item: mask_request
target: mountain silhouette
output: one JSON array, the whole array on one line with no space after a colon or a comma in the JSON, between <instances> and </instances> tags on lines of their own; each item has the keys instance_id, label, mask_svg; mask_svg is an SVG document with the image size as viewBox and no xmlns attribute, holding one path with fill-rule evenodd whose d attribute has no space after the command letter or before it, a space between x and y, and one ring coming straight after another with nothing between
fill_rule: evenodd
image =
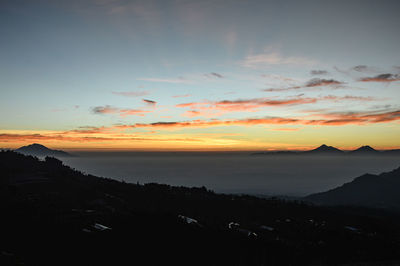
<instances>
[{"instance_id":1,"label":"mountain silhouette","mask_svg":"<svg viewBox=\"0 0 400 266\"><path fill-rule=\"evenodd\" d=\"M308 151L302 152L304 153L306 153L311 154L309 153L316 154L340 154L344 153L343 151L334 147L325 145L326 144L322 144L322 145L315 149Z\"/></svg>"},{"instance_id":2,"label":"mountain silhouette","mask_svg":"<svg viewBox=\"0 0 400 266\"><path fill-rule=\"evenodd\" d=\"M50 149L45 146L40 144L35 143L33 144L21 147L15 150L16 152L21 153L25 155L30 155L40 157L52 156L53 157L71 157L72 155L66 152L59 150L54 150Z\"/></svg>"},{"instance_id":3,"label":"mountain silhouette","mask_svg":"<svg viewBox=\"0 0 400 266\"><path fill-rule=\"evenodd\" d=\"M378 175L366 174L356 178L352 181L329 191L310 195L304 198L307 201L323 205L348 205L387 209L400 211L400 196L399 192L400 186L400 167L390 172L384 173Z\"/></svg>"},{"instance_id":4,"label":"mountain silhouette","mask_svg":"<svg viewBox=\"0 0 400 266\"><path fill-rule=\"evenodd\" d=\"M349 152L349 153L354 154L375 154L379 152L380 151L378 151L371 147L367 145L366 146L362 146L355 150Z\"/></svg>"},{"instance_id":5,"label":"mountain silhouette","mask_svg":"<svg viewBox=\"0 0 400 266\"><path fill-rule=\"evenodd\" d=\"M306 151L274 151L258 152L250 154L252 155L309 155L342 155L346 156L357 155L357 156L362 155L374 155L378 156L382 155L391 156L400 156L400 149L386 150L376 150L368 145L359 147L355 150L349 151L344 151L332 146L329 146L323 143L322 145L314 149Z\"/></svg>"}]
</instances>

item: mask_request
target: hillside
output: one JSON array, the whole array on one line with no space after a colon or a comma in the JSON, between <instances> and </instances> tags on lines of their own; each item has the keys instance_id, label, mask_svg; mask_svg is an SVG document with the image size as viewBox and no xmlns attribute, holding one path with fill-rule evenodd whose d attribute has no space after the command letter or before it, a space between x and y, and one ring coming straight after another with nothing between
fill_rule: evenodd
<instances>
[{"instance_id":1,"label":"hillside","mask_svg":"<svg viewBox=\"0 0 400 266\"><path fill-rule=\"evenodd\" d=\"M326 265L365 261L385 263L389 261L400 261L399 248L399 219L397 215L361 209L312 207L301 203L247 196L217 194L204 188L189 188L155 184L137 185L83 174L64 165L59 160L47 157L44 161L9 151L0 152L0 168L2 172L0 182L0 210L2 214L0 221L0 265L124 265L128 263L147 265Z\"/></svg>"},{"instance_id":2,"label":"hillside","mask_svg":"<svg viewBox=\"0 0 400 266\"><path fill-rule=\"evenodd\" d=\"M400 188L400 167L390 172L384 173L378 175L366 174L356 178L352 181L334 189L328 191L307 196L305 200L313 202L317 204L330 205L349 205L362 206L376 208L382 208L391 210L400 211L400 195L398 192Z\"/></svg>"}]
</instances>

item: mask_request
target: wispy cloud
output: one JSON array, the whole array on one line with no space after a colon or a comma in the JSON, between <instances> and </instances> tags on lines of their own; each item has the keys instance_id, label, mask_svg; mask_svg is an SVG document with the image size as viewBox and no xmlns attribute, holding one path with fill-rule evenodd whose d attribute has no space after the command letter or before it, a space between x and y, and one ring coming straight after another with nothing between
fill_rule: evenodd
<instances>
[{"instance_id":1,"label":"wispy cloud","mask_svg":"<svg viewBox=\"0 0 400 266\"><path fill-rule=\"evenodd\" d=\"M281 99L258 98L250 99L226 100L214 102L210 101L202 102L197 102L185 103L176 105L176 107L181 108L191 108L192 110L183 115L194 117L192 116L217 116L229 112L249 111L252 112L257 110L262 107L273 106L297 105L300 104L315 103L318 99L312 98L293 97L295 98Z\"/></svg>"},{"instance_id":2,"label":"wispy cloud","mask_svg":"<svg viewBox=\"0 0 400 266\"><path fill-rule=\"evenodd\" d=\"M310 73L312 75L327 75L328 73L328 71L324 70L311 70Z\"/></svg>"},{"instance_id":3,"label":"wispy cloud","mask_svg":"<svg viewBox=\"0 0 400 266\"><path fill-rule=\"evenodd\" d=\"M307 65L312 65L317 63L316 60L305 57L290 56L286 57L277 52L272 52L268 53L264 53L246 56L244 60L239 63L244 67L252 68L256 68L268 65L298 65L302 66Z\"/></svg>"},{"instance_id":4,"label":"wispy cloud","mask_svg":"<svg viewBox=\"0 0 400 266\"><path fill-rule=\"evenodd\" d=\"M189 110L185 112L182 116L189 117L194 117L206 115L202 112L197 110Z\"/></svg>"},{"instance_id":5,"label":"wispy cloud","mask_svg":"<svg viewBox=\"0 0 400 266\"><path fill-rule=\"evenodd\" d=\"M191 138L154 138L138 137L134 137L127 135L119 135L101 136L103 137L95 136L67 136L64 134L0 134L0 142L5 142L28 141L49 141L84 142L100 142L109 141L116 142L114 141L122 142L141 141L170 142L175 142L179 141L186 142L197 142L202 141L201 139Z\"/></svg>"},{"instance_id":6,"label":"wispy cloud","mask_svg":"<svg viewBox=\"0 0 400 266\"><path fill-rule=\"evenodd\" d=\"M357 65L352 68L352 70L363 73L368 72L376 72L377 70L376 68L365 65Z\"/></svg>"},{"instance_id":7,"label":"wispy cloud","mask_svg":"<svg viewBox=\"0 0 400 266\"><path fill-rule=\"evenodd\" d=\"M344 84L345 83L332 79L324 79L314 78L316 79L312 79L305 84L305 87L309 87L326 86L330 86L334 85L336 86Z\"/></svg>"},{"instance_id":8,"label":"wispy cloud","mask_svg":"<svg viewBox=\"0 0 400 266\"><path fill-rule=\"evenodd\" d=\"M158 103L155 101L146 99L142 99L143 102L150 106L154 106Z\"/></svg>"},{"instance_id":9,"label":"wispy cloud","mask_svg":"<svg viewBox=\"0 0 400 266\"><path fill-rule=\"evenodd\" d=\"M105 106L100 106L94 107L92 108L92 112L95 114L118 114L122 117L124 117L133 115L144 116L146 112L147 113L152 112L150 111L143 110L137 109L121 109L107 105Z\"/></svg>"},{"instance_id":10,"label":"wispy cloud","mask_svg":"<svg viewBox=\"0 0 400 266\"><path fill-rule=\"evenodd\" d=\"M214 72L212 72L204 75L207 77L216 78L223 78L225 77L221 74Z\"/></svg>"},{"instance_id":11,"label":"wispy cloud","mask_svg":"<svg viewBox=\"0 0 400 266\"><path fill-rule=\"evenodd\" d=\"M190 94L185 94L181 95L177 95L171 96L174 98L182 98L189 97L192 95Z\"/></svg>"},{"instance_id":12,"label":"wispy cloud","mask_svg":"<svg viewBox=\"0 0 400 266\"><path fill-rule=\"evenodd\" d=\"M184 113L184 116L192 117L199 116L217 116L229 112L238 112L242 111L253 112L263 107L270 107L289 106L315 103L319 101L331 101L335 102L344 101L374 101L378 99L372 97L354 96L348 95L344 96L326 95L328 96L312 97L304 97L300 96L290 97L285 99L263 98L227 100L212 102L213 101L182 103L175 106L179 108L190 108L191 110Z\"/></svg>"},{"instance_id":13,"label":"wispy cloud","mask_svg":"<svg viewBox=\"0 0 400 266\"><path fill-rule=\"evenodd\" d=\"M376 67L364 65L357 65L346 69L339 69L339 68L335 66L334 69L338 72L345 75L354 76L354 74L365 73L375 73L379 72L379 69Z\"/></svg>"},{"instance_id":14,"label":"wispy cloud","mask_svg":"<svg viewBox=\"0 0 400 266\"><path fill-rule=\"evenodd\" d=\"M112 94L119 95L127 97L138 97L145 96L149 94L149 92L145 91L129 91L125 92L112 92Z\"/></svg>"},{"instance_id":15,"label":"wispy cloud","mask_svg":"<svg viewBox=\"0 0 400 266\"><path fill-rule=\"evenodd\" d=\"M364 101L364 102L380 100L376 98L371 96L366 97L362 96L355 96L349 95L343 96L327 95L329 96L325 96L318 99L323 100L327 100L334 101L336 102L345 100L356 101Z\"/></svg>"},{"instance_id":16,"label":"wispy cloud","mask_svg":"<svg viewBox=\"0 0 400 266\"><path fill-rule=\"evenodd\" d=\"M320 116L326 119L309 120L306 124L313 125L338 125L355 124L362 125L374 123L382 123L396 121L400 120L400 110L385 112L353 112L337 113L333 113L321 114Z\"/></svg>"},{"instance_id":17,"label":"wispy cloud","mask_svg":"<svg viewBox=\"0 0 400 266\"><path fill-rule=\"evenodd\" d=\"M328 86L336 88L345 84L346 83L337 80L331 79L326 79L314 78L305 83L304 85L300 86L295 86L284 88L275 88L263 89L263 91L270 92L275 92L284 91L295 90L303 88L310 88L317 87Z\"/></svg>"},{"instance_id":18,"label":"wispy cloud","mask_svg":"<svg viewBox=\"0 0 400 266\"><path fill-rule=\"evenodd\" d=\"M382 74L372 77L365 77L360 79L360 81L365 82L389 82L400 81L400 75L396 74L392 74L388 73L386 74Z\"/></svg>"},{"instance_id":19,"label":"wispy cloud","mask_svg":"<svg viewBox=\"0 0 400 266\"><path fill-rule=\"evenodd\" d=\"M386 123L400 120L400 110L390 112L374 113L366 112L334 113L320 114L321 119L288 118L282 117L275 117L255 118L231 120L220 120L216 119L208 120L195 120L179 122L159 122L146 124L144 123L139 123L128 126L134 128L149 128L168 129L191 128L216 127L217 126L243 126L266 125L307 125L330 126L353 125L362 125L378 123Z\"/></svg>"},{"instance_id":20,"label":"wispy cloud","mask_svg":"<svg viewBox=\"0 0 400 266\"><path fill-rule=\"evenodd\" d=\"M190 81L182 77L178 77L180 78L137 78L137 80L153 82L168 83L190 83Z\"/></svg>"}]
</instances>

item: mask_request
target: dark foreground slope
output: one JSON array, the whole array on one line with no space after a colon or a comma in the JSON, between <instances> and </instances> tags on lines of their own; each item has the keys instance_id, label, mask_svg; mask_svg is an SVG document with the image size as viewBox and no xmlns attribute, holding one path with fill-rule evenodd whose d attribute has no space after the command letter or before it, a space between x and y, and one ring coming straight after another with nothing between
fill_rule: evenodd
<instances>
[{"instance_id":1,"label":"dark foreground slope","mask_svg":"<svg viewBox=\"0 0 400 266\"><path fill-rule=\"evenodd\" d=\"M219 195L204 188L187 188L153 184L142 185L130 184L83 174L63 165L56 159L48 158L44 161L12 152L0 152L1 177L0 182L0 265L327 265L368 261L374 263L379 261L381 265L395 265L399 258L399 224L397 216L384 213L371 213L367 210L311 207L300 203L292 203L271 199L263 199L247 196Z\"/></svg>"},{"instance_id":2,"label":"dark foreground slope","mask_svg":"<svg viewBox=\"0 0 400 266\"><path fill-rule=\"evenodd\" d=\"M334 189L325 192L309 195L304 199L318 204L329 205L348 205L361 206L375 208L380 208L395 211L400 211L400 196L399 192L400 188L400 167L392 171L376 175L370 174L366 174L356 178L352 181Z\"/></svg>"}]
</instances>

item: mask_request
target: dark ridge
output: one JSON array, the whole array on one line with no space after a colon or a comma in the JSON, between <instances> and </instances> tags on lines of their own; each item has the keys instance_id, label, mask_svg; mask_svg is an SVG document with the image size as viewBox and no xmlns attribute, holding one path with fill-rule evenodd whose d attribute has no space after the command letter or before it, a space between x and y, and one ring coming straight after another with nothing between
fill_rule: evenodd
<instances>
[{"instance_id":1,"label":"dark ridge","mask_svg":"<svg viewBox=\"0 0 400 266\"><path fill-rule=\"evenodd\" d=\"M381 175L366 174L356 178L352 181L341 186L325 192L313 194L306 197L304 199L317 204L326 205L351 205L386 209L396 211L400 211L400 196L399 192L400 188L400 167L390 172L379 174Z\"/></svg>"}]
</instances>

